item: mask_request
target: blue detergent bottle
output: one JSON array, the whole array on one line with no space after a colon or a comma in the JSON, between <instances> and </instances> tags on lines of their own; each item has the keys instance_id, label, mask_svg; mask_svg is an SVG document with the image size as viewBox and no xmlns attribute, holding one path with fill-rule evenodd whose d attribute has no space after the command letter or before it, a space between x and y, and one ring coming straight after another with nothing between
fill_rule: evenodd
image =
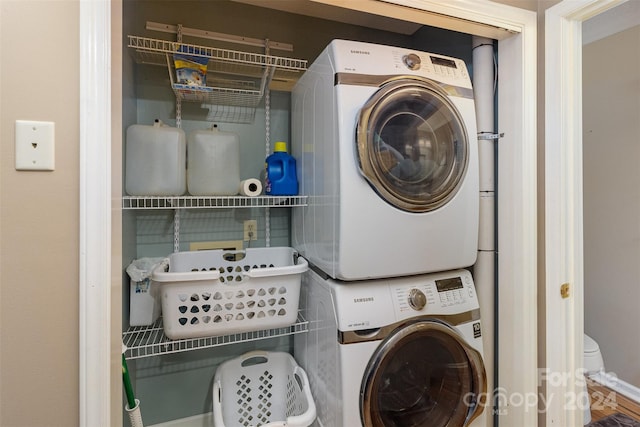
<instances>
[{"instance_id":1,"label":"blue detergent bottle","mask_svg":"<svg viewBox=\"0 0 640 427\"><path fill-rule=\"evenodd\" d=\"M296 169L296 159L287 153L287 143L282 141L274 143L274 153L268 156L265 163L266 174L265 175L265 194L277 196L290 195L298 195L298 185Z\"/></svg>"}]
</instances>

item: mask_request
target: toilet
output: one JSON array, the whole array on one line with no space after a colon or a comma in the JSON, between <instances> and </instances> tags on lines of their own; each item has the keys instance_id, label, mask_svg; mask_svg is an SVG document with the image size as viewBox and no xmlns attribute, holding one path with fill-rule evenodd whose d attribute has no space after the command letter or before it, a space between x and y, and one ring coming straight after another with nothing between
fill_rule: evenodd
<instances>
[{"instance_id":1,"label":"toilet","mask_svg":"<svg viewBox=\"0 0 640 427\"><path fill-rule=\"evenodd\" d=\"M590 375L600 371L604 371L604 364L601 352L598 343L589 336L584 334L584 346L583 360L584 366L583 366L586 371L585 375Z\"/></svg>"},{"instance_id":2,"label":"toilet","mask_svg":"<svg viewBox=\"0 0 640 427\"><path fill-rule=\"evenodd\" d=\"M585 377L599 372L604 372L604 364L601 352L598 343L589 336L584 333L583 346L583 367L585 370ZM590 408L588 404L584 410L583 417L583 425L587 425L591 421ZM584 391L588 394L587 386L585 382Z\"/></svg>"}]
</instances>

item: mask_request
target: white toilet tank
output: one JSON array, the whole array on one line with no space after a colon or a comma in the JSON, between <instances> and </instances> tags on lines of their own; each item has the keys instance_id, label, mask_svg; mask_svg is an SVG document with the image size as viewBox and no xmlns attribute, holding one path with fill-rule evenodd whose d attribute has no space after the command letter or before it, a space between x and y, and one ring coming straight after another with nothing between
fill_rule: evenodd
<instances>
[{"instance_id":1,"label":"white toilet tank","mask_svg":"<svg viewBox=\"0 0 640 427\"><path fill-rule=\"evenodd\" d=\"M583 358L584 368L587 374L592 374L602 370L604 370L604 364L601 352L598 343L589 336L584 333L584 349Z\"/></svg>"}]
</instances>

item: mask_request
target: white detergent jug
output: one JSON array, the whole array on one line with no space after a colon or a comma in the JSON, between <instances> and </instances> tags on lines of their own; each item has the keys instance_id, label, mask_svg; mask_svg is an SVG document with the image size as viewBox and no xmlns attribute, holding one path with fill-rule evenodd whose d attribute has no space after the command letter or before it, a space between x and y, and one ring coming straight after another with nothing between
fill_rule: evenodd
<instances>
[{"instance_id":1,"label":"white detergent jug","mask_svg":"<svg viewBox=\"0 0 640 427\"><path fill-rule=\"evenodd\" d=\"M212 196L235 195L239 193L240 183L239 139L236 133L220 131L215 124L211 129L191 131L188 136L188 150L187 184L189 193L198 196Z\"/></svg>"},{"instance_id":2,"label":"white detergent jug","mask_svg":"<svg viewBox=\"0 0 640 427\"><path fill-rule=\"evenodd\" d=\"M178 196L186 193L186 140L184 130L165 125L157 119L153 126L135 124L128 127L126 135L125 170L125 190L127 194L134 196Z\"/></svg>"}]
</instances>

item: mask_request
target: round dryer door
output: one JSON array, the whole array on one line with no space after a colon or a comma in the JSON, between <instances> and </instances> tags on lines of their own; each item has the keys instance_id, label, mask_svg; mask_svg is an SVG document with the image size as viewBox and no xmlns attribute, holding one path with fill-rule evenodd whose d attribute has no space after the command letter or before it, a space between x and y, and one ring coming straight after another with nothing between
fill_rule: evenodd
<instances>
[{"instance_id":1,"label":"round dryer door","mask_svg":"<svg viewBox=\"0 0 640 427\"><path fill-rule=\"evenodd\" d=\"M451 327L436 320L423 320L400 327L386 338L378 348L367 366L361 387L360 400L361 417L364 427L464 427L482 412L484 403L478 402L486 393L486 375L481 355L467 344L458 332Z\"/></svg>"},{"instance_id":2,"label":"round dryer door","mask_svg":"<svg viewBox=\"0 0 640 427\"><path fill-rule=\"evenodd\" d=\"M456 193L463 180L468 165L468 138L460 114L443 90L430 80L413 78L401 78L384 83L361 109L358 121L356 138L360 171L380 196L393 206L409 212L428 212L445 205Z\"/></svg>"}]
</instances>

